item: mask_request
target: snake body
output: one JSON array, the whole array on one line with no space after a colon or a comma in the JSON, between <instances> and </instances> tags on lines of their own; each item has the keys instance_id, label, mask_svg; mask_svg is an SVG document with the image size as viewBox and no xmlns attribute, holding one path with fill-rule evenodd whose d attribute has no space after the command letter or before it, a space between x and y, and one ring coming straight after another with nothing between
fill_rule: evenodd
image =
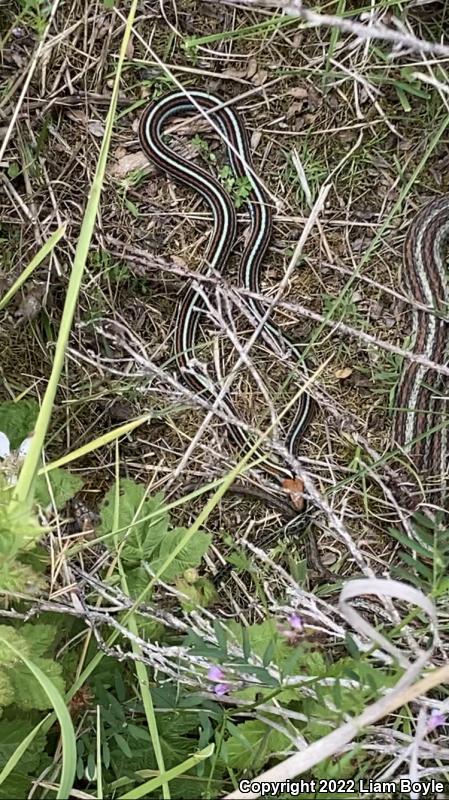
<instances>
[{"instance_id":1,"label":"snake body","mask_svg":"<svg viewBox=\"0 0 449 800\"><path fill-rule=\"evenodd\" d=\"M260 276L263 259L270 241L272 226L272 213L268 195L253 169L246 130L238 114L230 108L223 106L219 98L205 92L194 90L187 95L183 92L172 92L151 103L141 117L139 132L141 146L147 156L158 168L177 182L195 190L203 197L212 212L213 224L212 233L206 254L207 269L223 273L236 237L236 212L232 200L217 179L200 167L177 154L164 142L163 135L168 123L175 117L203 114L220 133L225 142L231 166L237 178L244 179L248 188L246 202L250 217L250 233L241 258L239 280L242 286L256 294L260 294ZM193 391L211 394L210 383L197 367L195 359L195 344L205 303L199 293L191 288L186 293L180 304L176 328L175 343L176 358L182 376ZM292 454L297 452L301 436L309 421L312 406L310 397L304 392L299 399L296 413L285 443ZM264 319L262 334L271 344L287 350L299 359L301 352L270 320ZM278 476L281 480L292 476L291 470L280 463L266 459L263 467ZM251 298L247 301L255 322L260 323L265 316L265 309L259 300ZM231 436L239 446L246 448L249 444L240 427L229 425ZM225 397L223 405L233 411L230 401Z\"/></svg>"},{"instance_id":2,"label":"snake body","mask_svg":"<svg viewBox=\"0 0 449 800\"><path fill-rule=\"evenodd\" d=\"M449 329L448 316L449 291L444 258L445 248L449 238L449 196L445 195L428 203L417 213L408 230L405 242L402 276L403 282L412 300L418 302L412 312L412 333L410 350L438 364L445 364L447 360L447 340ZM441 395L447 380L434 370L407 358L404 364L396 397L396 408L393 426L393 443L399 445L411 458L420 476L433 476L439 482L438 501L444 501L448 451L448 433L446 407Z\"/></svg>"},{"instance_id":3,"label":"snake body","mask_svg":"<svg viewBox=\"0 0 449 800\"><path fill-rule=\"evenodd\" d=\"M253 170L247 133L241 118L232 108L223 107L221 99L205 92L195 90L188 93L174 91L149 104L141 118L139 132L141 146L151 162L178 183L190 187L202 196L212 213L212 233L205 257L208 270L223 273L236 238L237 222L235 207L230 197L216 178L204 169L182 157L164 142L164 131L172 118L203 114L225 141L229 160L236 176L246 181L248 188L247 205L250 217L250 234L241 257L240 284L252 292L259 295L261 266L271 237L272 213L268 195ZM412 299L418 302L412 313L412 351L438 363L445 363L448 328L447 311L449 296L443 249L449 237L449 196L444 196L429 203L417 214L408 231L404 248L403 282ZM409 455L418 471L444 477L447 468L448 438L444 409L438 394L442 382L435 371L407 359L404 365L397 392L393 429L393 445L397 445ZM193 391L211 395L210 381L198 367L195 357L195 345L204 308L203 297L193 288L188 288L179 306L175 337L176 359L183 378ZM300 360L300 349L269 320L264 319L264 306L256 299L249 299L248 304L256 322L263 320L263 334L270 343L285 348ZM310 419L312 404L310 397L304 393L300 398L296 414L287 438L287 445L291 453L296 453L303 433ZM282 478L291 477L291 471L279 463L267 460L266 469ZM239 446L248 447L246 436L238 426L229 425L230 435ZM235 413L230 400L225 396L222 405Z\"/></svg>"}]
</instances>

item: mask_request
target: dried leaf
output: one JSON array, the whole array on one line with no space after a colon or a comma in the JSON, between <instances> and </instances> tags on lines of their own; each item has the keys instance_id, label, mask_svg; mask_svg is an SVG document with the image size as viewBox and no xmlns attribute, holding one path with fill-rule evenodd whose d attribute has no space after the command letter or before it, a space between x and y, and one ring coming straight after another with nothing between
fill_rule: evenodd
<instances>
[{"instance_id":1,"label":"dried leaf","mask_svg":"<svg viewBox=\"0 0 449 800\"><path fill-rule=\"evenodd\" d=\"M105 132L104 125L98 120L93 120L88 123L88 129L90 133L94 136L98 138L103 138Z\"/></svg>"},{"instance_id":2,"label":"dried leaf","mask_svg":"<svg viewBox=\"0 0 449 800\"><path fill-rule=\"evenodd\" d=\"M298 100L304 99L308 97L308 91L306 88L299 86L295 87L294 87L287 92L288 95Z\"/></svg>"},{"instance_id":3,"label":"dried leaf","mask_svg":"<svg viewBox=\"0 0 449 800\"><path fill-rule=\"evenodd\" d=\"M268 71L265 69L261 69L257 71L252 79L252 83L256 86L260 86L262 85L266 82L268 75Z\"/></svg>"},{"instance_id":4,"label":"dried leaf","mask_svg":"<svg viewBox=\"0 0 449 800\"><path fill-rule=\"evenodd\" d=\"M342 380L346 379L347 378L352 375L353 372L352 368L346 367L347 368L337 369L334 374L337 379Z\"/></svg>"},{"instance_id":5,"label":"dried leaf","mask_svg":"<svg viewBox=\"0 0 449 800\"><path fill-rule=\"evenodd\" d=\"M223 78L234 79L244 82L247 75L247 70L245 69L230 67L223 71L222 76Z\"/></svg>"},{"instance_id":6,"label":"dried leaf","mask_svg":"<svg viewBox=\"0 0 449 800\"><path fill-rule=\"evenodd\" d=\"M80 109L67 109L65 113L68 118L73 121L78 123L82 123L84 125L88 125L88 118L84 110Z\"/></svg>"},{"instance_id":7,"label":"dried leaf","mask_svg":"<svg viewBox=\"0 0 449 800\"><path fill-rule=\"evenodd\" d=\"M254 77L257 71L258 63L257 64L257 59L255 57L251 57L248 61L246 72L246 77L250 79Z\"/></svg>"},{"instance_id":8,"label":"dried leaf","mask_svg":"<svg viewBox=\"0 0 449 800\"><path fill-rule=\"evenodd\" d=\"M288 109L286 117L288 119L298 114L302 111L304 104L303 100L298 102L295 102L291 103Z\"/></svg>"},{"instance_id":9,"label":"dried leaf","mask_svg":"<svg viewBox=\"0 0 449 800\"><path fill-rule=\"evenodd\" d=\"M303 492L304 494L304 482L299 478L295 478L293 479L284 479L282 482L282 487L289 496L293 507L298 511L303 511L305 503Z\"/></svg>"},{"instance_id":10,"label":"dried leaf","mask_svg":"<svg viewBox=\"0 0 449 800\"><path fill-rule=\"evenodd\" d=\"M119 158L116 162L112 164L109 170L109 174L113 177L122 178L135 170L142 169L148 166L148 160L145 154L141 151L134 153L129 153Z\"/></svg>"},{"instance_id":11,"label":"dried leaf","mask_svg":"<svg viewBox=\"0 0 449 800\"><path fill-rule=\"evenodd\" d=\"M252 151L256 150L260 142L262 135L260 131L254 131L251 137L251 141L250 142Z\"/></svg>"}]
</instances>

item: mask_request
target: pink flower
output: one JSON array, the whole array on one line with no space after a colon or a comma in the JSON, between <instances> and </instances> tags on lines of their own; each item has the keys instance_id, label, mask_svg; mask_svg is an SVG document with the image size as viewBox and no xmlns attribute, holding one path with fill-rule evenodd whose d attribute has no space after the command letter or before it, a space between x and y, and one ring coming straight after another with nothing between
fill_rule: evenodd
<instances>
[{"instance_id":1,"label":"pink flower","mask_svg":"<svg viewBox=\"0 0 449 800\"><path fill-rule=\"evenodd\" d=\"M211 666L207 674L208 679L215 682L219 682L222 681L225 676L221 669L218 666L214 665L215 666Z\"/></svg>"},{"instance_id":2,"label":"pink flower","mask_svg":"<svg viewBox=\"0 0 449 800\"><path fill-rule=\"evenodd\" d=\"M293 613L288 618L288 622L291 628L297 631L303 631L304 625L303 619L299 614Z\"/></svg>"},{"instance_id":3,"label":"pink flower","mask_svg":"<svg viewBox=\"0 0 449 800\"><path fill-rule=\"evenodd\" d=\"M302 617L295 612L287 616L287 628L285 624L277 627L279 631L289 646L293 646L297 645L302 641L304 632L304 622Z\"/></svg>"},{"instance_id":4,"label":"pink flower","mask_svg":"<svg viewBox=\"0 0 449 800\"><path fill-rule=\"evenodd\" d=\"M446 718L441 712L434 708L431 712L427 721L427 732L433 732L436 728L446 724Z\"/></svg>"},{"instance_id":5,"label":"pink flower","mask_svg":"<svg viewBox=\"0 0 449 800\"><path fill-rule=\"evenodd\" d=\"M207 674L208 679L216 684L213 688L214 694L219 697L224 695L228 693L231 689L231 685L224 681L225 676L222 670L217 666L215 665L210 667Z\"/></svg>"},{"instance_id":6,"label":"pink flower","mask_svg":"<svg viewBox=\"0 0 449 800\"><path fill-rule=\"evenodd\" d=\"M214 692L218 697L222 696L226 694L230 691L231 687L229 684L223 683L219 683L214 686Z\"/></svg>"}]
</instances>

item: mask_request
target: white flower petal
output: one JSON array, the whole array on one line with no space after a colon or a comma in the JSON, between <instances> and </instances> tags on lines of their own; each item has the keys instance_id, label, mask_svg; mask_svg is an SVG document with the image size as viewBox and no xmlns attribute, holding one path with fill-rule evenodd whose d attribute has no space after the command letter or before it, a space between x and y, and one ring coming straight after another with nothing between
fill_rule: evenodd
<instances>
[{"instance_id":1,"label":"white flower petal","mask_svg":"<svg viewBox=\"0 0 449 800\"><path fill-rule=\"evenodd\" d=\"M8 437L4 433L0 431L0 458L3 459L7 458L10 454L10 445Z\"/></svg>"},{"instance_id":2,"label":"white flower petal","mask_svg":"<svg viewBox=\"0 0 449 800\"><path fill-rule=\"evenodd\" d=\"M18 455L20 459L24 459L28 452L30 448L32 440L32 436L30 436L25 439L24 439L19 447L18 451Z\"/></svg>"}]
</instances>

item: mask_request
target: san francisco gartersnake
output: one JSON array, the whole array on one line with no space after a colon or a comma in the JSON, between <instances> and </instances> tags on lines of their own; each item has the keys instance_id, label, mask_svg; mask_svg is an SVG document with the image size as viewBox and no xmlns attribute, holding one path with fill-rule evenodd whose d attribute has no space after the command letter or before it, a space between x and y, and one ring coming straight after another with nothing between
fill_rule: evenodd
<instances>
[{"instance_id":1,"label":"san francisco gartersnake","mask_svg":"<svg viewBox=\"0 0 449 800\"><path fill-rule=\"evenodd\" d=\"M166 95L150 105L141 116L139 135L142 148L153 163L177 182L195 190L204 198L212 213L212 232L205 258L209 271L223 272L236 239L237 223L235 207L230 197L218 180L205 170L183 158L166 145L163 138L164 129L174 117L196 115L201 110L221 133L226 144L229 159L235 175L246 182L247 188L246 204L250 214L250 231L240 262L240 284L255 294L260 294L260 275L261 265L271 237L272 213L268 195L252 168L249 144L245 128L238 114L229 107L222 107L220 99L210 94L195 90L188 93L176 92ZM211 394L210 382L198 368L195 356L195 347L200 319L205 310L202 295L190 287L180 303L175 335L175 352L178 365L184 380L195 393ZM290 453L296 453L301 436L309 420L312 403L308 394L302 393L299 399L296 414L285 441ZM302 352L269 319L263 324L263 335L270 341L299 359ZM291 470L278 461L265 458L263 468L282 479L293 477ZM229 424L228 429L236 444L244 449L248 447L248 440L239 427ZM256 324L265 316L265 309L257 299L249 299L248 304ZM235 413L230 400L226 397L221 405Z\"/></svg>"},{"instance_id":2,"label":"san francisco gartersnake","mask_svg":"<svg viewBox=\"0 0 449 800\"><path fill-rule=\"evenodd\" d=\"M416 302L412 309L412 334L410 348L414 354L422 356L437 364L447 364L447 338L449 330L448 315L449 291L444 256L444 247L449 237L449 196L445 195L426 204L414 218L408 230L404 247L402 278L411 300ZM399 445L411 458L419 476L424 478L424 483L429 475L435 480L435 492L429 493L429 498L435 503L443 503L446 491L448 429L444 399L441 394L447 379L436 371L415 361L406 359L404 364L396 398L396 407L393 429L393 443Z\"/></svg>"},{"instance_id":3,"label":"san francisco gartersnake","mask_svg":"<svg viewBox=\"0 0 449 800\"><path fill-rule=\"evenodd\" d=\"M177 182L192 188L202 196L212 212L213 227L205 258L209 270L223 272L236 238L237 222L233 202L218 180L205 170L183 158L168 147L163 138L164 130L173 117L203 114L219 130L225 142L233 172L249 186L247 205L250 216L250 233L241 258L240 281L245 288L259 295L261 265L271 237L272 213L268 195L253 170L247 134L240 117L230 107L223 107L219 98L205 92L194 90L187 93L175 91L150 104L141 117L139 134L141 146L151 161ZM449 297L442 248L449 234L449 197L445 196L431 202L420 211L410 227L405 243L403 278L406 288L419 305L413 311L412 350L439 364L446 360L447 306ZM408 453L419 471L443 477L447 467L447 430L435 390L438 386L434 371L415 362L406 360L397 392L392 441ZM210 383L196 366L195 345L204 305L201 294L189 287L180 303L175 335L176 359L184 380L194 392L211 393ZM296 453L302 435L309 421L312 404L310 397L303 393L285 444L292 454ZM301 351L268 319L262 328L267 337L300 359ZM282 479L291 476L290 468L268 459L264 466ZM239 447L248 447L247 437L238 426L229 425L229 432ZM256 298L248 301L255 322L260 322L265 310ZM227 396L221 405L235 412ZM426 311L421 305L435 311Z\"/></svg>"}]
</instances>

